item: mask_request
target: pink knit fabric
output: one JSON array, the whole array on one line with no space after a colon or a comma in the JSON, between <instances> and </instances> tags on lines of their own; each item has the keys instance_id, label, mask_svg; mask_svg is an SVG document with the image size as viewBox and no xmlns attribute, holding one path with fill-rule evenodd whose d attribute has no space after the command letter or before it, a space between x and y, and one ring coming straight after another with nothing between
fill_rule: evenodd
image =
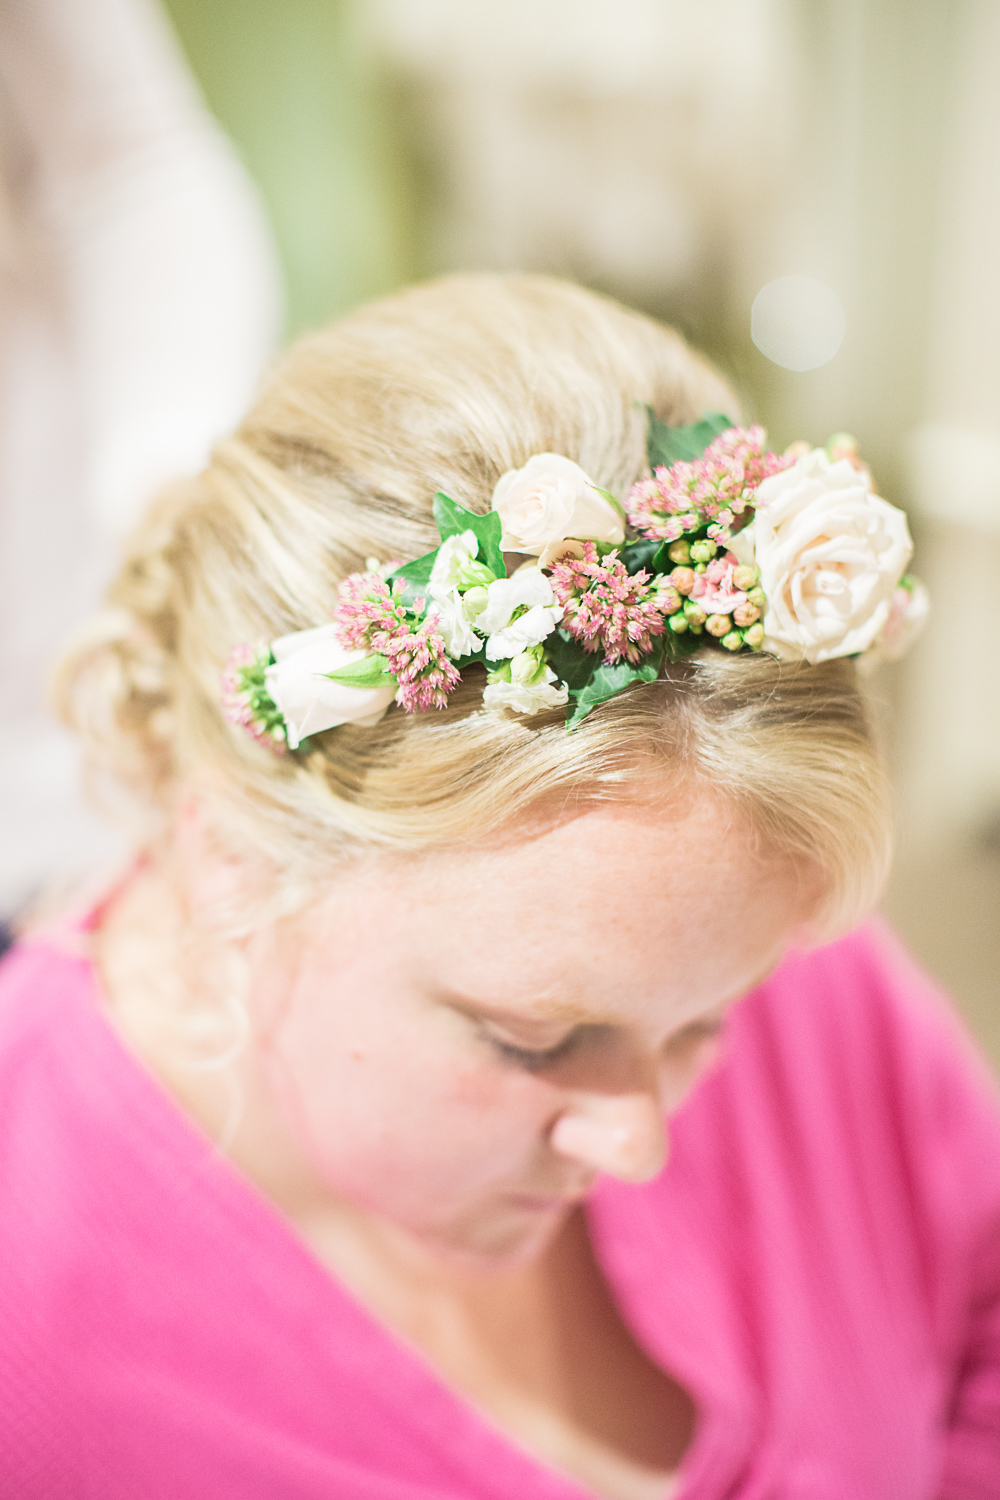
<instances>
[{"instance_id":1,"label":"pink knit fabric","mask_svg":"<svg viewBox=\"0 0 1000 1500\"><path fill-rule=\"evenodd\" d=\"M996 1500L1000 1493L1000 1112L990 1084L932 990L881 928L868 927L816 955L793 957L733 1014L727 1056L674 1120L672 1160L658 1180L641 1187L602 1183L589 1205L595 1248L623 1314L652 1355L686 1384L700 1411L697 1433L682 1468L684 1500ZM208 1147L121 1046L101 1016L93 971L86 961L39 944L13 953L0 969L0 1495L33 1500L583 1500L581 1487L533 1461L440 1383L421 1358L381 1327L314 1261L278 1215Z\"/></svg>"}]
</instances>

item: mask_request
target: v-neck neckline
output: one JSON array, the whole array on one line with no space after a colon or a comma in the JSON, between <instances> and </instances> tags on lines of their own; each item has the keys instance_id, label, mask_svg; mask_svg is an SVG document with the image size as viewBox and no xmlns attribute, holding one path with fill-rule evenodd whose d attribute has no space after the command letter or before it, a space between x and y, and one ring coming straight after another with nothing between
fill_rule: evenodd
<instances>
[{"instance_id":1,"label":"v-neck neckline","mask_svg":"<svg viewBox=\"0 0 1000 1500\"><path fill-rule=\"evenodd\" d=\"M314 1252L292 1222L211 1141L113 1026L100 973L85 940L65 957L86 965L89 1002L82 1020L101 1045L104 1067L133 1133L140 1121L171 1167L183 1163L202 1195L210 1188L217 1208L255 1246L251 1276L279 1312L288 1316L306 1284L318 1328L354 1325L382 1389L391 1389L444 1449L448 1462L475 1475L480 1485L494 1472L502 1476L497 1500L507 1500L512 1482L525 1500L600 1500L595 1491L527 1449L479 1407L446 1382L423 1352L380 1320ZM707 1332L717 1330L717 1320L699 1318L697 1308L677 1287L671 1247L657 1218L656 1183L637 1188L602 1178L583 1206L595 1259L621 1320L654 1363L689 1394L697 1414L692 1439L664 1492L664 1500L693 1500L698 1493L721 1492L720 1481L733 1482L747 1461L755 1427L754 1399L745 1375L732 1364L731 1353ZM651 1285L649 1263L655 1242L664 1270ZM79 938L93 929L94 919L72 924Z\"/></svg>"}]
</instances>

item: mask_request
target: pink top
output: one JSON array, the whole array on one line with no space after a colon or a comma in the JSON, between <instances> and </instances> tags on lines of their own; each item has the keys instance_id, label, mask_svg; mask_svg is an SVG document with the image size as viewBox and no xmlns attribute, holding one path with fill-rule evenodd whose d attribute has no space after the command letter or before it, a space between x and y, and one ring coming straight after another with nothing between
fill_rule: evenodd
<instances>
[{"instance_id":1,"label":"pink top","mask_svg":"<svg viewBox=\"0 0 1000 1500\"><path fill-rule=\"evenodd\" d=\"M888 934L871 925L818 954L793 957L733 1014L728 1055L674 1119L672 1160L660 1178L639 1188L604 1182L588 1206L595 1247L621 1312L652 1356L684 1382L700 1409L696 1435L682 1468L684 1500L989 1500L1000 1497L1000 1111L989 1083L945 1009ZM422 1359L368 1315L306 1251L276 1212L211 1149L121 1045L103 1017L91 966L40 943L14 952L0 973L0 1495L26 1500L582 1500L581 1487L529 1458L439 1381Z\"/></svg>"}]
</instances>

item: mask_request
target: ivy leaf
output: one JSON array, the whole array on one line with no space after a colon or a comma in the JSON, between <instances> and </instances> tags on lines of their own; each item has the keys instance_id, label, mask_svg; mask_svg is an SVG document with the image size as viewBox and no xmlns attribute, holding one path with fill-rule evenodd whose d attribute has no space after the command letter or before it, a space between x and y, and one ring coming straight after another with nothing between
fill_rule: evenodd
<instances>
[{"instance_id":1,"label":"ivy leaf","mask_svg":"<svg viewBox=\"0 0 1000 1500\"><path fill-rule=\"evenodd\" d=\"M544 642L546 659L561 681L565 682L572 693L582 690L591 681L600 665L601 659L599 653L587 652L581 643L572 638L562 630L555 630Z\"/></svg>"},{"instance_id":2,"label":"ivy leaf","mask_svg":"<svg viewBox=\"0 0 1000 1500\"><path fill-rule=\"evenodd\" d=\"M484 644L481 648L474 652L460 657L452 658L456 667L461 673L468 667L475 664L485 665L489 669L497 663L487 663Z\"/></svg>"},{"instance_id":3,"label":"ivy leaf","mask_svg":"<svg viewBox=\"0 0 1000 1500\"><path fill-rule=\"evenodd\" d=\"M653 575L667 571L672 566L668 554L669 544L659 539L646 539L628 543L620 549L620 559L630 576L644 569Z\"/></svg>"},{"instance_id":4,"label":"ivy leaf","mask_svg":"<svg viewBox=\"0 0 1000 1500\"><path fill-rule=\"evenodd\" d=\"M721 413L706 413L700 422L685 426L671 427L656 417L651 407L647 407L649 422L647 438L647 458L651 469L661 466L669 466L679 461L691 462L699 458L707 447L719 434L736 425L729 417Z\"/></svg>"},{"instance_id":5,"label":"ivy leaf","mask_svg":"<svg viewBox=\"0 0 1000 1500\"><path fill-rule=\"evenodd\" d=\"M474 532L478 543L478 559L500 579L506 577L506 567L500 545L502 526L499 514L492 510L484 515L469 511L446 495L440 492L434 495L433 507L434 516L442 540L470 529Z\"/></svg>"},{"instance_id":6,"label":"ivy leaf","mask_svg":"<svg viewBox=\"0 0 1000 1500\"><path fill-rule=\"evenodd\" d=\"M404 581L405 588L398 596L400 602L407 608L412 608L417 598L425 597L431 574L439 549L435 549L394 570L388 577L387 581L393 585L397 579Z\"/></svg>"},{"instance_id":7,"label":"ivy leaf","mask_svg":"<svg viewBox=\"0 0 1000 1500\"><path fill-rule=\"evenodd\" d=\"M670 662L675 663L680 661L691 655L706 644L706 637L690 631L678 634L668 629L664 636L665 656Z\"/></svg>"},{"instance_id":8,"label":"ivy leaf","mask_svg":"<svg viewBox=\"0 0 1000 1500\"><path fill-rule=\"evenodd\" d=\"M321 674L332 681L360 689L385 688L396 683L396 679L388 669L389 664L386 658L377 654L372 654L329 673Z\"/></svg>"},{"instance_id":9,"label":"ivy leaf","mask_svg":"<svg viewBox=\"0 0 1000 1500\"><path fill-rule=\"evenodd\" d=\"M662 648L657 650L636 666L624 662L611 666L603 664L598 667L589 683L581 691L571 693L574 703L573 711L567 723L567 731L572 730L597 706L615 696L625 688L638 681L655 681L659 675L663 655Z\"/></svg>"}]
</instances>

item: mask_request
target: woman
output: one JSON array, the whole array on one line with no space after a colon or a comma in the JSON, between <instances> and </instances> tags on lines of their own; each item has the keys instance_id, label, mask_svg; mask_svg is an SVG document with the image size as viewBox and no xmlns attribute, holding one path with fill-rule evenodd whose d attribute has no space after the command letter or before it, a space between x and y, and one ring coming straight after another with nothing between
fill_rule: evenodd
<instances>
[{"instance_id":1,"label":"woman","mask_svg":"<svg viewBox=\"0 0 1000 1500\"><path fill-rule=\"evenodd\" d=\"M721 415L732 397L672 333L576 288L533 278L459 278L390 299L293 348L247 420L199 479L167 499L135 539L106 615L66 666L64 700L99 762L149 810L133 870L74 930L21 946L2 970L4 1490L17 1496L408 1497L987 1497L1000 1485L1000 1119L990 1087L928 985L880 927L856 924L877 898L887 862L887 797L851 658L894 650L919 606L902 515L877 497L851 449L779 456Z\"/></svg>"}]
</instances>

